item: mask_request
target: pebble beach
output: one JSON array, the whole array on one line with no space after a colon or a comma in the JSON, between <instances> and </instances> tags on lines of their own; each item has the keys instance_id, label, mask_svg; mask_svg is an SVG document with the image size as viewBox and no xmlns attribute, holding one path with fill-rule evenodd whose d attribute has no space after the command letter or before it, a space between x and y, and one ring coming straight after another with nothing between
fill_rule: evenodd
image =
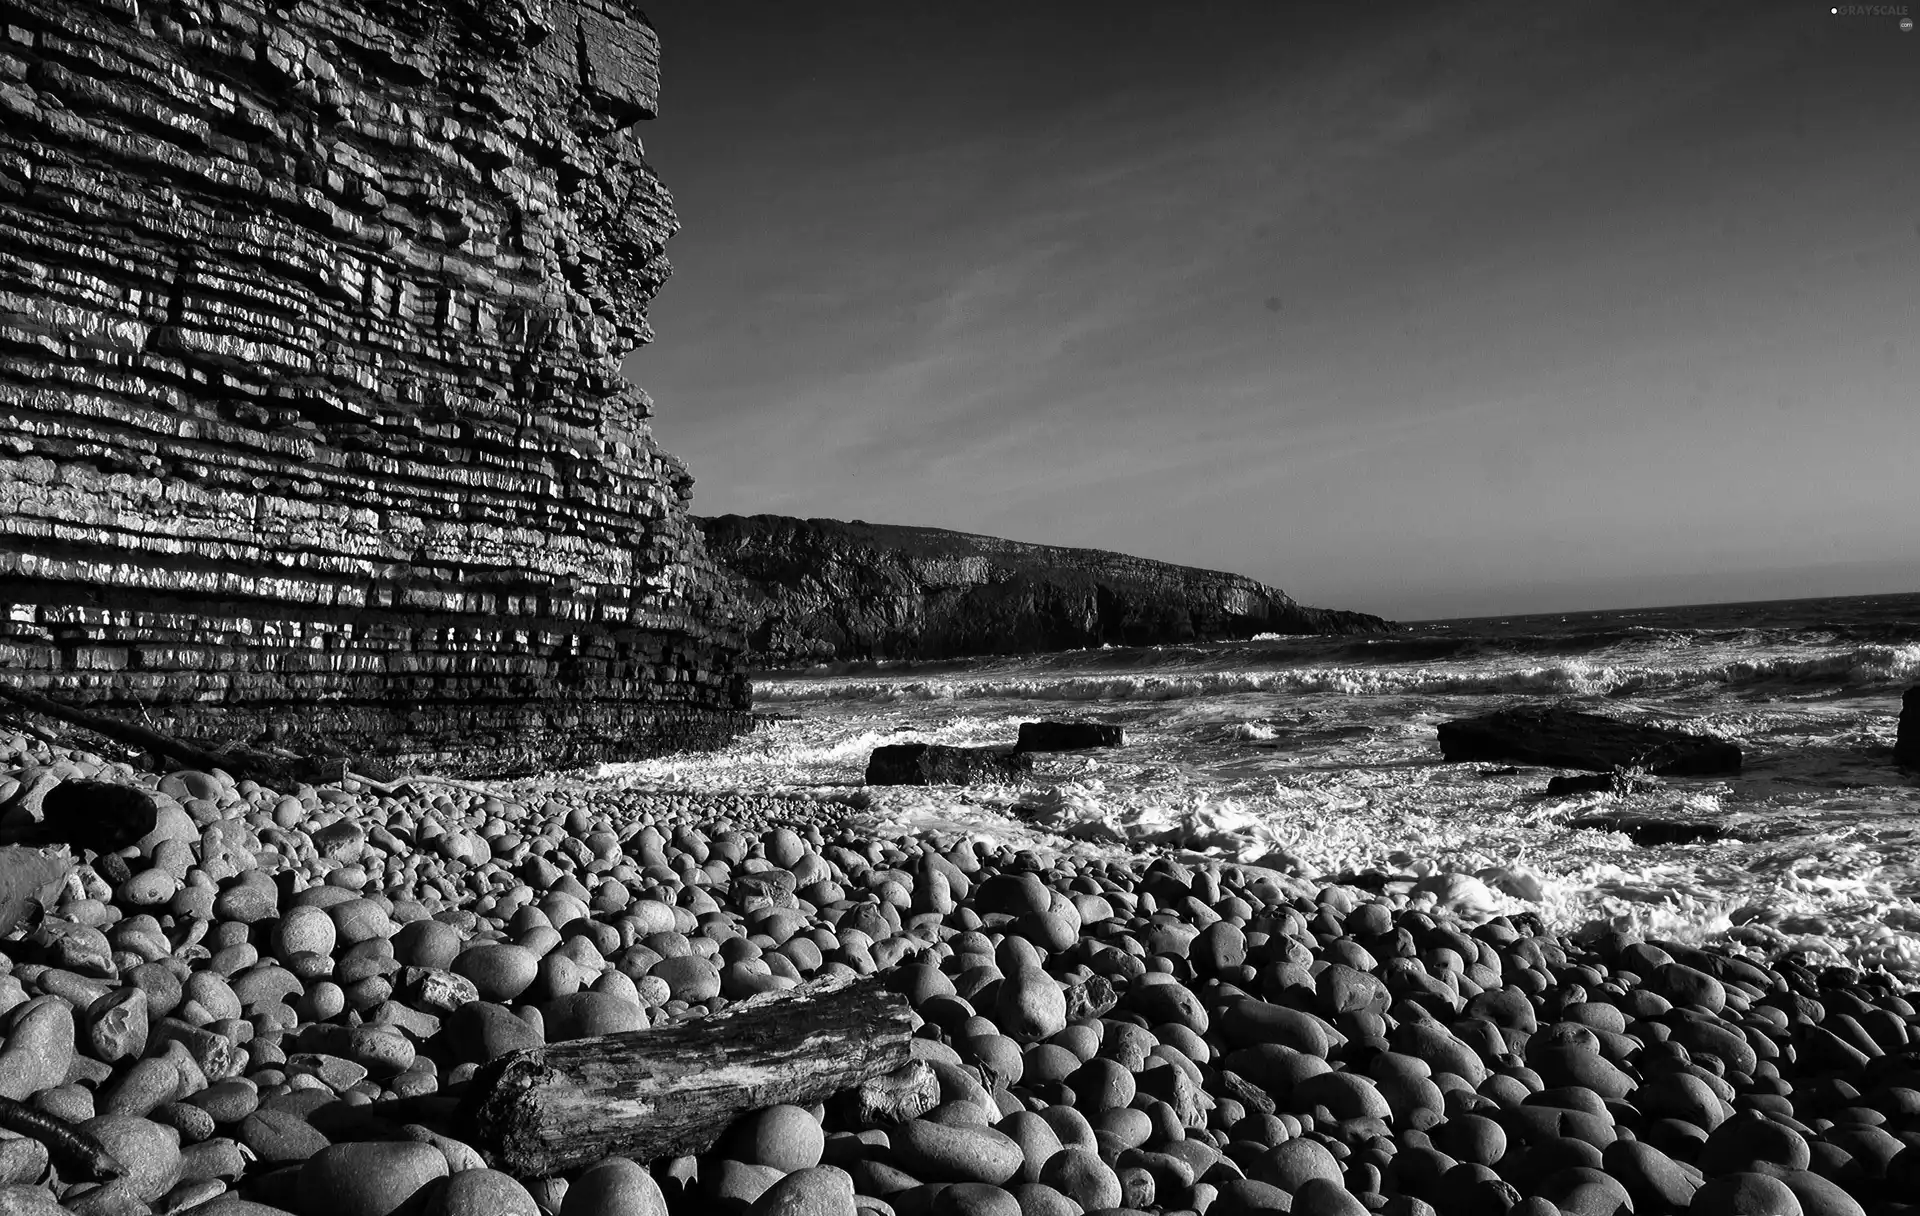
<instances>
[{"instance_id":1,"label":"pebble beach","mask_svg":"<svg viewBox=\"0 0 1920 1216\"><path fill-rule=\"evenodd\" d=\"M857 1216L1069 1216L1082 1212L1505 1215L1697 1212L1706 1215L1905 1213L1920 1165L1920 1054L1907 1050L1917 1012L1888 976L1802 955L1742 956L1613 932L1575 941L1529 914L1459 917L1426 893L1325 885L1273 869L1063 840L1017 845L923 827L890 833L854 813L858 798L679 791L564 775L485 789L423 784L383 794L359 782L274 791L215 772L152 773L16 735L0 786L14 824L60 783L98 781L147 789L161 807L157 828L134 846L84 861L40 923L5 943L0 1093L23 1108L0 1143L0 1211L229 1216L633 1216L717 1212ZM912 1120L867 1125L840 1107L775 1106L742 1118L707 1155L641 1162L614 1157L554 1178L513 1178L441 1128L386 1118L392 1100L460 1096L482 1063L516 1049L725 1013L729 1004L812 981L877 974L912 1004L913 1055L937 1077L937 1101Z\"/></svg>"}]
</instances>

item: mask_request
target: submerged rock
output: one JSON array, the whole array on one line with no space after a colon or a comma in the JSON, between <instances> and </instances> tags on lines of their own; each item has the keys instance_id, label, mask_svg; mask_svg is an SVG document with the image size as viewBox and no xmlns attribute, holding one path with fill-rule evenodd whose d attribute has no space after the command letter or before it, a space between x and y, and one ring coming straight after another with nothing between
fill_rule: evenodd
<instances>
[{"instance_id":1,"label":"submerged rock","mask_svg":"<svg viewBox=\"0 0 1920 1216\"><path fill-rule=\"evenodd\" d=\"M1126 746L1125 729L1115 724L1084 722L1042 722L1021 722L1015 750L1023 752L1060 751Z\"/></svg>"},{"instance_id":2,"label":"submerged rock","mask_svg":"<svg viewBox=\"0 0 1920 1216\"><path fill-rule=\"evenodd\" d=\"M1586 815L1566 821L1570 827L1622 833L1642 847L1710 842L1726 838L1728 834L1719 824L1700 820L1667 819L1652 815L1619 813Z\"/></svg>"},{"instance_id":3,"label":"submerged rock","mask_svg":"<svg viewBox=\"0 0 1920 1216\"><path fill-rule=\"evenodd\" d=\"M1449 762L1504 761L1609 773L1618 768L1641 768L1659 775L1699 775L1739 771L1741 752L1735 744L1663 727L1628 723L1608 716L1554 706L1523 706L1440 724L1438 734L1443 756Z\"/></svg>"},{"instance_id":4,"label":"submerged rock","mask_svg":"<svg viewBox=\"0 0 1920 1216\"><path fill-rule=\"evenodd\" d=\"M1641 769L1617 767L1610 772L1556 776L1550 779L1546 791L1547 796L1563 796L1592 792L1622 796L1646 792L1659 787L1661 783Z\"/></svg>"},{"instance_id":5,"label":"submerged rock","mask_svg":"<svg viewBox=\"0 0 1920 1216\"><path fill-rule=\"evenodd\" d=\"M1896 763L1907 768L1920 769L1920 685L1907 690L1904 695L1902 711L1899 717L1895 754Z\"/></svg>"},{"instance_id":6,"label":"submerged rock","mask_svg":"<svg viewBox=\"0 0 1920 1216\"><path fill-rule=\"evenodd\" d=\"M969 784L981 781L1013 781L1030 772L1033 766L1032 758L1023 752L994 748L979 748L913 743L883 746L872 751L865 774L865 782L870 785L902 785Z\"/></svg>"}]
</instances>

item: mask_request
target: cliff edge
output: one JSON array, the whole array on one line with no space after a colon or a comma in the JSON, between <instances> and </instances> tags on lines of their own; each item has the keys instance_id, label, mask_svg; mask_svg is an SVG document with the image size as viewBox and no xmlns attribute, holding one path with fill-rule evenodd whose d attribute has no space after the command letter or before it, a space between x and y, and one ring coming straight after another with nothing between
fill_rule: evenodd
<instances>
[{"instance_id":1,"label":"cliff edge","mask_svg":"<svg viewBox=\"0 0 1920 1216\"><path fill-rule=\"evenodd\" d=\"M1144 645L1248 638L1260 633L1343 634L1385 631L1393 625L1369 614L1301 607L1282 591L1238 575L1183 567L1106 551L1031 544L939 529L762 515L695 518L717 563L734 577L752 662L761 667L840 660L894 658L935 659L968 655L1042 652L1113 644Z\"/></svg>"},{"instance_id":2,"label":"cliff edge","mask_svg":"<svg viewBox=\"0 0 1920 1216\"><path fill-rule=\"evenodd\" d=\"M68 702L210 744L247 743L463 772L513 772L717 745L748 726L748 692L721 584L688 516L692 479L651 437L647 396L620 376L621 358L649 336L645 310L670 270L662 249L677 225L670 196L647 164L635 125L657 111L659 45L643 15L626 0L181 0L0 0L0 519L0 677Z\"/></svg>"}]
</instances>

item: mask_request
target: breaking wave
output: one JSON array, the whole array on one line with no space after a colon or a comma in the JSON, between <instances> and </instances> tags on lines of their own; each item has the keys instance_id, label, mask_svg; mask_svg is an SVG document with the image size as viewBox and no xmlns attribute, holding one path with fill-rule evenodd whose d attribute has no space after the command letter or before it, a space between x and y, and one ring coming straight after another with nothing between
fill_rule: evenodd
<instances>
[{"instance_id":1,"label":"breaking wave","mask_svg":"<svg viewBox=\"0 0 1920 1216\"><path fill-rule=\"evenodd\" d=\"M1488 695L1511 694L1613 696L1703 688L1771 687L1872 692L1920 679L1920 644L1839 647L1810 655L1807 651L1746 653L1728 645L1684 650L1695 662L1609 662L1599 657L1520 666L1510 659L1463 664L1149 670L1120 673L1042 673L1032 670L955 672L937 677L908 673L892 676L756 679L753 692L759 702L838 700L880 702L1004 699L1051 701L1159 701L1243 693L1379 695Z\"/></svg>"}]
</instances>

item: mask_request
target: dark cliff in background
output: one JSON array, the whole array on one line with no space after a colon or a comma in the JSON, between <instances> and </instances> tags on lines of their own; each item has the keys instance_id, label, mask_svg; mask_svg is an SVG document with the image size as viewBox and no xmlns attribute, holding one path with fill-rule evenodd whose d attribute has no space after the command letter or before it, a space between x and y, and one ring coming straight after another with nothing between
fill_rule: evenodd
<instances>
[{"instance_id":1,"label":"dark cliff in background","mask_svg":"<svg viewBox=\"0 0 1920 1216\"><path fill-rule=\"evenodd\" d=\"M752 663L760 666L871 658L932 658L1050 651L1111 644L1139 645L1247 638L1259 633L1339 634L1384 631L1391 623L1370 615L1302 607L1281 591L1237 575L1195 569L1103 551L1037 545L937 529L760 515L697 518L713 557L737 579Z\"/></svg>"},{"instance_id":2,"label":"dark cliff in background","mask_svg":"<svg viewBox=\"0 0 1920 1216\"><path fill-rule=\"evenodd\" d=\"M655 114L659 47L643 16L622 0L222 0L0 0L0 390L0 678L207 743L254 742L469 772L501 772L720 744L746 725L747 689L720 584L687 515L691 479L648 433L649 400L620 377L620 358L648 338L645 308L669 271L662 247L676 226L671 199L644 160L634 124Z\"/></svg>"}]
</instances>

